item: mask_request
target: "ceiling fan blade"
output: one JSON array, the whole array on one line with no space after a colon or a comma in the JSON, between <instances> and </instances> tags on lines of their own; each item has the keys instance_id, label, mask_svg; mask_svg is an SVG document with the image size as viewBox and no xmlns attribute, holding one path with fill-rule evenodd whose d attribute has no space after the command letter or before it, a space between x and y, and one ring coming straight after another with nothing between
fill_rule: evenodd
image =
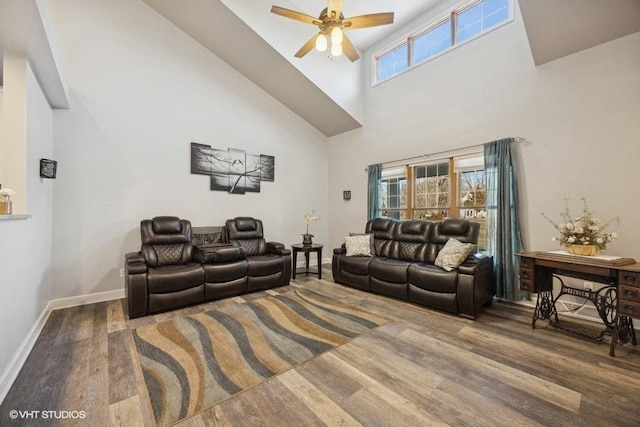
<instances>
[{"instance_id":1,"label":"ceiling fan blade","mask_svg":"<svg viewBox=\"0 0 640 427\"><path fill-rule=\"evenodd\" d=\"M356 49L352 43L345 34L344 36L343 34L343 43L342 41L343 52L348 58L351 62L355 62L358 58L359 60L359 55Z\"/></svg>"},{"instance_id":2,"label":"ceiling fan blade","mask_svg":"<svg viewBox=\"0 0 640 427\"><path fill-rule=\"evenodd\" d=\"M381 13L362 15L349 18L345 19L343 23L344 28L353 29L365 28L389 24L393 23L394 19L394 15L393 11L388 13Z\"/></svg>"},{"instance_id":3,"label":"ceiling fan blade","mask_svg":"<svg viewBox=\"0 0 640 427\"><path fill-rule=\"evenodd\" d=\"M323 32L319 32L306 43L299 50L294 56L298 58L301 58L307 54L312 50L314 49L317 37Z\"/></svg>"},{"instance_id":4,"label":"ceiling fan blade","mask_svg":"<svg viewBox=\"0 0 640 427\"><path fill-rule=\"evenodd\" d=\"M327 16L330 18L334 19L338 19L340 16L342 9L343 4L343 0L328 0L327 12ZM335 15L332 14L332 12L335 12Z\"/></svg>"},{"instance_id":5,"label":"ceiling fan blade","mask_svg":"<svg viewBox=\"0 0 640 427\"><path fill-rule=\"evenodd\" d=\"M299 12L276 6L272 6L271 11L272 13L288 18L310 24L317 25L321 25L319 24L323 23L316 18Z\"/></svg>"}]
</instances>

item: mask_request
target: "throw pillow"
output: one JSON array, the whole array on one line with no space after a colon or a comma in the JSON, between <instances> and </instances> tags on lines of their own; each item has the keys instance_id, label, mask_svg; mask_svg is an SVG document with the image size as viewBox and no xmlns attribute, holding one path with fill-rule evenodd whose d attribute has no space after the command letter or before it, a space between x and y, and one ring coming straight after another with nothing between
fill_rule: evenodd
<instances>
[{"instance_id":1,"label":"throw pillow","mask_svg":"<svg viewBox=\"0 0 640 427\"><path fill-rule=\"evenodd\" d=\"M375 253L374 238L374 234L372 233L350 233L349 236L360 236L364 235L365 236L369 236L370 240L370 251L372 257Z\"/></svg>"},{"instance_id":2,"label":"throw pillow","mask_svg":"<svg viewBox=\"0 0 640 427\"><path fill-rule=\"evenodd\" d=\"M445 245L439 252L434 263L437 266L442 268L447 271L451 271L459 266L474 250L474 245L470 243L463 243L454 238L450 238Z\"/></svg>"},{"instance_id":3,"label":"throw pillow","mask_svg":"<svg viewBox=\"0 0 640 427\"><path fill-rule=\"evenodd\" d=\"M346 256L372 256L371 249L371 239L369 235L357 235L355 236L346 236L345 238Z\"/></svg>"}]
</instances>

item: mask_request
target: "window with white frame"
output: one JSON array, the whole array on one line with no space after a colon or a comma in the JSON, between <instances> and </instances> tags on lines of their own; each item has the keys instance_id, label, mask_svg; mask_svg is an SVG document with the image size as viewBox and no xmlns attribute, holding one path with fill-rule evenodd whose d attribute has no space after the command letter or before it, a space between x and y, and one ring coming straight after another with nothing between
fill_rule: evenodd
<instances>
[{"instance_id":1,"label":"window with white frame","mask_svg":"<svg viewBox=\"0 0 640 427\"><path fill-rule=\"evenodd\" d=\"M407 183L406 174L404 168L395 168L382 171L382 178L380 184L380 196L381 216L386 217L393 218L397 220L403 220L407 219L406 213L407 203Z\"/></svg>"},{"instance_id":2,"label":"window with white frame","mask_svg":"<svg viewBox=\"0 0 640 427\"><path fill-rule=\"evenodd\" d=\"M379 83L427 61L441 54L482 34L489 32L512 19L511 4L512 0L473 0L430 23L414 32L402 41L374 56L375 75L374 84Z\"/></svg>"}]
</instances>

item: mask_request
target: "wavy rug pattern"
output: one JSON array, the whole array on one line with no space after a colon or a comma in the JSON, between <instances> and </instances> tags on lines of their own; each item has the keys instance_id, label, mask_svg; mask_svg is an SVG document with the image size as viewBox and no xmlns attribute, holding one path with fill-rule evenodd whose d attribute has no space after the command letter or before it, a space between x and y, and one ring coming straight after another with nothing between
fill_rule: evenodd
<instances>
[{"instance_id":1,"label":"wavy rug pattern","mask_svg":"<svg viewBox=\"0 0 640 427\"><path fill-rule=\"evenodd\" d=\"M241 303L229 305L213 310L135 329L133 335L156 423L163 426L170 425L210 407L235 394L252 387L317 355L347 342L360 334L386 323L386 319L337 301L310 290L297 290Z\"/></svg>"}]
</instances>

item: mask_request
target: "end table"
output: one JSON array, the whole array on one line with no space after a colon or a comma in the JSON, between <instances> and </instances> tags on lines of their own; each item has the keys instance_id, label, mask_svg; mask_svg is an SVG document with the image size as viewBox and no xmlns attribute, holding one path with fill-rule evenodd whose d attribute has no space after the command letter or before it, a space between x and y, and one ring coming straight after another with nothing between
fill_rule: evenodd
<instances>
[{"instance_id":1,"label":"end table","mask_svg":"<svg viewBox=\"0 0 640 427\"><path fill-rule=\"evenodd\" d=\"M297 271L297 256L298 252L304 252L305 256L305 265L304 270L301 269L300 273L304 273L308 276L310 274L317 274L319 279L323 278L322 277L322 252L323 244L313 244L309 245L297 244L292 244L293 261L292 278L295 279ZM310 271L309 266L309 260L311 252L317 252L317 271Z\"/></svg>"}]
</instances>

